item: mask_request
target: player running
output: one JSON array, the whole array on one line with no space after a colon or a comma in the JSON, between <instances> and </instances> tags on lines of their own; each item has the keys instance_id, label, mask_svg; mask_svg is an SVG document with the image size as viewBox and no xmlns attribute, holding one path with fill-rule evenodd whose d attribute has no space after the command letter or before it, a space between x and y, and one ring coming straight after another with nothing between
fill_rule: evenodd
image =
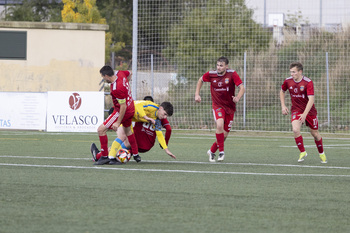
<instances>
[{"instance_id":1,"label":"player running","mask_svg":"<svg viewBox=\"0 0 350 233\"><path fill-rule=\"evenodd\" d=\"M216 122L216 140L208 151L209 161L211 162L215 162L215 152L219 149L218 161L223 161L225 156L224 149L224 143L231 129L233 123L234 113L236 110L236 105L244 94L245 90L244 86L237 72L228 68L229 60L225 57L220 57L217 61L216 70L207 72L198 80L195 95L195 101L201 103L200 90L204 82L210 82L210 86L212 102L212 108L214 119ZM236 97L235 95L235 87L236 86L240 89Z\"/></svg>"},{"instance_id":2,"label":"player running","mask_svg":"<svg viewBox=\"0 0 350 233\"><path fill-rule=\"evenodd\" d=\"M287 115L289 111L285 104L285 92L288 90L290 94L292 103L291 110L291 117L292 127L296 144L300 151L298 162L303 162L307 155L307 153L304 147L303 138L300 132L301 126L304 122L310 129L310 133L314 138L316 146L318 150L321 161L321 163L327 163L327 159L323 149L323 144L321 135L319 134L318 127L317 111L314 104L314 86L312 80L304 76L303 75L303 66L300 62L295 62L290 64L290 72L291 76L284 81L281 88L280 95L280 99L282 111L282 115Z\"/></svg>"}]
</instances>

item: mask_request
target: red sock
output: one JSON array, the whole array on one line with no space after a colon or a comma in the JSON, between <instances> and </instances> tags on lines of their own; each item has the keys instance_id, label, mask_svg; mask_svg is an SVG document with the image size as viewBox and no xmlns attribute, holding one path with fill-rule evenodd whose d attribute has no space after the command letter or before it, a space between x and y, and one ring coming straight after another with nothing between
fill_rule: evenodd
<instances>
[{"instance_id":1,"label":"red sock","mask_svg":"<svg viewBox=\"0 0 350 233\"><path fill-rule=\"evenodd\" d=\"M138 147L134 134L129 135L131 136L127 136L129 142L131 146L132 154L138 154Z\"/></svg>"},{"instance_id":2,"label":"red sock","mask_svg":"<svg viewBox=\"0 0 350 233\"><path fill-rule=\"evenodd\" d=\"M303 140L302 136L300 136L296 138L295 139L296 144L300 151L301 152L305 152L304 143L303 145Z\"/></svg>"},{"instance_id":3,"label":"red sock","mask_svg":"<svg viewBox=\"0 0 350 233\"><path fill-rule=\"evenodd\" d=\"M108 139L107 135L103 135L105 136L99 136L100 141L101 145L101 150L102 156L108 156Z\"/></svg>"},{"instance_id":4,"label":"red sock","mask_svg":"<svg viewBox=\"0 0 350 233\"><path fill-rule=\"evenodd\" d=\"M224 133L219 133L221 134L216 134L217 143L219 148L219 152L223 152L224 150L224 138L225 140L224 135Z\"/></svg>"},{"instance_id":5,"label":"red sock","mask_svg":"<svg viewBox=\"0 0 350 233\"><path fill-rule=\"evenodd\" d=\"M100 151L96 156L96 160L98 160L102 157L102 153Z\"/></svg>"},{"instance_id":6,"label":"red sock","mask_svg":"<svg viewBox=\"0 0 350 233\"><path fill-rule=\"evenodd\" d=\"M218 147L217 142L214 142L210 149L211 152L214 153L217 151Z\"/></svg>"},{"instance_id":7,"label":"red sock","mask_svg":"<svg viewBox=\"0 0 350 233\"><path fill-rule=\"evenodd\" d=\"M323 145L322 138L318 141L315 140L316 146L318 150L318 151L321 155L324 151L323 148Z\"/></svg>"}]
</instances>

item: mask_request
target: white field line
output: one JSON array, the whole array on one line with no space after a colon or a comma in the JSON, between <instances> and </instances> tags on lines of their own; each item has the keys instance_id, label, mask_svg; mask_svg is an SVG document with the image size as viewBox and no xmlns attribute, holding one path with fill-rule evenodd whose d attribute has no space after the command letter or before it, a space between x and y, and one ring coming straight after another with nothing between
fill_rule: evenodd
<instances>
[{"instance_id":1,"label":"white field line","mask_svg":"<svg viewBox=\"0 0 350 233\"><path fill-rule=\"evenodd\" d=\"M250 163L236 163L218 162L214 163L210 162L186 161L170 161L150 160L142 160L142 163L153 163L174 164L209 164L215 166L215 165L220 166L230 165L247 166L261 166L282 167L288 167L305 168L326 169L331 169L350 170L350 167L341 167L333 166L321 165L317 166L305 165L281 164L272 164ZM92 158L75 158L53 157L46 157L24 156L18 156L2 155L0 158L10 158L31 159L41 159L62 160L89 160L92 162ZM131 160L130 162L135 162Z\"/></svg>"},{"instance_id":2,"label":"white field line","mask_svg":"<svg viewBox=\"0 0 350 233\"><path fill-rule=\"evenodd\" d=\"M46 165L24 164L16 164L0 163L0 166L8 166L27 167L50 168L55 168L78 169L85 169L106 170L110 170L129 171L152 172L158 172L181 173L187 173L210 174L215 174L238 175L246 175L269 176L286 176L319 177L343 177L350 178L350 175L341 175L319 174L294 174L272 173L263 173L241 172L234 172L212 171L205 171L183 170L179 170L157 169L145 169L127 168L100 166L89 167L81 166L68 166L50 165Z\"/></svg>"}]
</instances>

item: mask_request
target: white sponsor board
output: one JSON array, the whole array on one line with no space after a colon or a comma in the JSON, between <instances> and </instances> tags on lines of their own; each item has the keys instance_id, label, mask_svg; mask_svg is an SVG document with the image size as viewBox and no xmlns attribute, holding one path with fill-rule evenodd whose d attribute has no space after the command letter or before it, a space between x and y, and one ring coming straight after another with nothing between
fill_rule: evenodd
<instances>
[{"instance_id":1,"label":"white sponsor board","mask_svg":"<svg viewBox=\"0 0 350 233\"><path fill-rule=\"evenodd\" d=\"M47 93L20 92L0 92L0 129L13 129L36 130L45 130L46 126L46 119L47 97Z\"/></svg>"},{"instance_id":2,"label":"white sponsor board","mask_svg":"<svg viewBox=\"0 0 350 233\"><path fill-rule=\"evenodd\" d=\"M99 125L103 123L104 119L104 92L92 92L75 91L71 92L48 92L47 122L47 132L96 132Z\"/></svg>"}]
</instances>

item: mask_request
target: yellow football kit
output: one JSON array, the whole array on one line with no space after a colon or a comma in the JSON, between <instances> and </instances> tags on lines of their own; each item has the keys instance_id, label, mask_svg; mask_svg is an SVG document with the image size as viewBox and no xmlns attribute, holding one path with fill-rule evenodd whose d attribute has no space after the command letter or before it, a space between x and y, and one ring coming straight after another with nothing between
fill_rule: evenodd
<instances>
[{"instance_id":1,"label":"yellow football kit","mask_svg":"<svg viewBox=\"0 0 350 233\"><path fill-rule=\"evenodd\" d=\"M164 136L161 130L162 126L161 121L157 118L157 114L159 107L159 105L151 101L141 100L137 101L134 101L135 109L134 117L133 117L132 121L135 122L149 122L143 117L146 116L155 120L156 120L155 129L158 141L164 150L168 148L166 144ZM113 141L108 157L111 158L115 158L116 156L117 151L123 147L121 145L124 143L118 138Z\"/></svg>"},{"instance_id":2,"label":"yellow football kit","mask_svg":"<svg viewBox=\"0 0 350 233\"><path fill-rule=\"evenodd\" d=\"M155 120L157 119L157 112L159 108L159 105L151 101L148 101L142 100L140 101L134 101L135 109L134 117L133 117L132 121L137 122L148 122L145 118L144 120L144 116L146 116Z\"/></svg>"}]
</instances>

